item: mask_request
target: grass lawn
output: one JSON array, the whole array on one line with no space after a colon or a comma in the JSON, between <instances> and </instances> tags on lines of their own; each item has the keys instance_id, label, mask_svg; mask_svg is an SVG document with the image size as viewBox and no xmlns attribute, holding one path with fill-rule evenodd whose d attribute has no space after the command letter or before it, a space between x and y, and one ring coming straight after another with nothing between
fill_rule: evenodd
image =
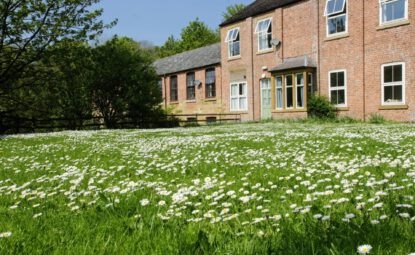
<instances>
[{"instance_id":1,"label":"grass lawn","mask_svg":"<svg viewBox=\"0 0 415 255\"><path fill-rule=\"evenodd\" d=\"M407 255L415 251L415 125L326 124L263 123L164 130L139 130L72 132L1 137L0 142L0 254L280 254L284 255L307 254L358 254L358 247L367 243L373 247L371 254Z\"/></svg>"}]
</instances>

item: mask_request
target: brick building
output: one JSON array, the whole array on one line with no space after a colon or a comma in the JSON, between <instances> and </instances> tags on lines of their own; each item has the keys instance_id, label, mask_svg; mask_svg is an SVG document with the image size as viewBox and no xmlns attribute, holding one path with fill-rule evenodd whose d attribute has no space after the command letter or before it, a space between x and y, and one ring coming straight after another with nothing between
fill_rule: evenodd
<instances>
[{"instance_id":1,"label":"brick building","mask_svg":"<svg viewBox=\"0 0 415 255\"><path fill-rule=\"evenodd\" d=\"M306 117L308 97L312 92L327 96L336 106L340 114L363 120L373 114L380 114L389 120L408 121L415 121L415 75L414 71L415 57L415 29L414 25L415 3L411 0L257 0L236 15L220 25L221 40L220 47L220 60L216 65L217 72L216 85L221 91L213 109L203 108L207 111L240 114L244 120L256 120L272 118L299 118ZM184 105L176 108L182 111L193 111L201 109L205 101L198 101L192 106L183 99L178 102ZM168 85L163 87L164 95L171 90ZM166 106L171 103L168 95L165 99ZM183 77L182 89L186 89ZM163 79L164 83L168 77Z\"/></svg>"}]
</instances>

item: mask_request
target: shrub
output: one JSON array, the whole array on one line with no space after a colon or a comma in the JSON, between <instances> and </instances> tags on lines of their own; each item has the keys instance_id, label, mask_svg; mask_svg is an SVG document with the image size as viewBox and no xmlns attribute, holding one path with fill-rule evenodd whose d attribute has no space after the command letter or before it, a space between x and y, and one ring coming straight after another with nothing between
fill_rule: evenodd
<instances>
[{"instance_id":1,"label":"shrub","mask_svg":"<svg viewBox=\"0 0 415 255\"><path fill-rule=\"evenodd\" d=\"M381 115L376 113L375 114L371 114L369 119L369 123L374 124L382 124L386 122L385 118Z\"/></svg>"},{"instance_id":2,"label":"shrub","mask_svg":"<svg viewBox=\"0 0 415 255\"><path fill-rule=\"evenodd\" d=\"M335 119L336 117L336 110L334 106L326 97L317 95L314 95L309 98L308 103L308 116L312 118L325 119Z\"/></svg>"}]
</instances>

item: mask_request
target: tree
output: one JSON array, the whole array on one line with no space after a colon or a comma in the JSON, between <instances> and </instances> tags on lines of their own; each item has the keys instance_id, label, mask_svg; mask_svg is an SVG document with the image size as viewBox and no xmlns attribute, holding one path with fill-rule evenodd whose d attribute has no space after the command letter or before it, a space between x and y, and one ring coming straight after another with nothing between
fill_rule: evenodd
<instances>
[{"instance_id":1,"label":"tree","mask_svg":"<svg viewBox=\"0 0 415 255\"><path fill-rule=\"evenodd\" d=\"M52 46L56 46L64 40L84 41L93 39L100 34L104 28L112 26L116 22L106 25L99 19L102 13L103 9L95 9L91 10L93 5L99 2L99 0L2 0L0 4L0 96L10 95L12 91L35 84L39 73L37 69L37 64L48 56L48 51Z\"/></svg>"},{"instance_id":2,"label":"tree","mask_svg":"<svg viewBox=\"0 0 415 255\"><path fill-rule=\"evenodd\" d=\"M225 12L222 13L223 19L223 21L225 21L229 19L241 11L246 7L244 4L235 4L227 7Z\"/></svg>"},{"instance_id":3,"label":"tree","mask_svg":"<svg viewBox=\"0 0 415 255\"><path fill-rule=\"evenodd\" d=\"M209 45L216 43L220 41L220 37L218 32L211 29L203 22L198 19L190 22L182 31L179 39L175 39L174 36L170 36L167 40L164 45L158 48L158 56L162 58L177 54L182 52L191 50Z\"/></svg>"},{"instance_id":4,"label":"tree","mask_svg":"<svg viewBox=\"0 0 415 255\"><path fill-rule=\"evenodd\" d=\"M93 102L97 111L103 116L107 128L116 128L119 121L123 119L125 115L130 115L133 120L138 121L159 111L159 105L162 101L161 92L158 87L158 77L152 65L153 60L148 52L140 48L139 44L128 38L119 38L115 37L103 45L96 47L93 51L92 58L94 62L93 70L94 76L92 83Z\"/></svg>"}]
</instances>

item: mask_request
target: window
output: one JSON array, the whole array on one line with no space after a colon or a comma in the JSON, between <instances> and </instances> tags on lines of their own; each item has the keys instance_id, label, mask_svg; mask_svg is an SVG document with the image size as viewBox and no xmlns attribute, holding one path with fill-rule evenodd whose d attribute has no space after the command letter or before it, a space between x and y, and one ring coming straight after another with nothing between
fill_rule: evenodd
<instances>
[{"instance_id":1,"label":"window","mask_svg":"<svg viewBox=\"0 0 415 255\"><path fill-rule=\"evenodd\" d=\"M399 20L403 20L408 18L408 0L380 0L380 18L381 24L395 21Z\"/></svg>"},{"instance_id":2,"label":"window","mask_svg":"<svg viewBox=\"0 0 415 255\"><path fill-rule=\"evenodd\" d=\"M216 81L215 68L211 68L206 70L206 82L205 80L206 88L206 98L212 98L216 97L216 87L215 83Z\"/></svg>"},{"instance_id":3,"label":"window","mask_svg":"<svg viewBox=\"0 0 415 255\"><path fill-rule=\"evenodd\" d=\"M405 104L405 63L393 63L391 64L382 65L382 104L384 105Z\"/></svg>"},{"instance_id":4,"label":"window","mask_svg":"<svg viewBox=\"0 0 415 255\"><path fill-rule=\"evenodd\" d=\"M258 36L258 51L262 51L272 49L271 40L272 42L272 21L269 17L269 19L266 19L258 21L255 32Z\"/></svg>"},{"instance_id":5,"label":"window","mask_svg":"<svg viewBox=\"0 0 415 255\"><path fill-rule=\"evenodd\" d=\"M171 76L170 79L170 101L177 101L178 99L178 89L177 76Z\"/></svg>"},{"instance_id":6,"label":"window","mask_svg":"<svg viewBox=\"0 0 415 255\"><path fill-rule=\"evenodd\" d=\"M163 82L161 79L159 79L157 85L157 87L160 92L163 92L162 86Z\"/></svg>"},{"instance_id":7,"label":"window","mask_svg":"<svg viewBox=\"0 0 415 255\"><path fill-rule=\"evenodd\" d=\"M294 104L294 99L293 82L293 77L292 75L288 75L284 78L286 78L285 83L286 81L286 101L285 99L286 104L286 108L293 108Z\"/></svg>"},{"instance_id":8,"label":"window","mask_svg":"<svg viewBox=\"0 0 415 255\"><path fill-rule=\"evenodd\" d=\"M314 82L314 78L312 73L311 73L306 74L308 75L308 80L307 78L308 86L308 90L307 92L309 97L313 95L315 91Z\"/></svg>"},{"instance_id":9,"label":"window","mask_svg":"<svg viewBox=\"0 0 415 255\"><path fill-rule=\"evenodd\" d=\"M228 31L227 36L225 42L228 43L228 53L229 57L233 57L241 55L240 54L240 37L239 33L240 29L239 28L235 28Z\"/></svg>"},{"instance_id":10,"label":"window","mask_svg":"<svg viewBox=\"0 0 415 255\"><path fill-rule=\"evenodd\" d=\"M346 100L346 95L347 97L346 90L346 71L344 70L340 70L338 71L333 71L329 73L330 89L330 99L333 104L339 107L343 107L347 105Z\"/></svg>"},{"instance_id":11,"label":"window","mask_svg":"<svg viewBox=\"0 0 415 255\"><path fill-rule=\"evenodd\" d=\"M191 73L187 73L186 81L187 85L187 100L194 100L196 98L195 83L195 73L193 72L189 72Z\"/></svg>"},{"instance_id":12,"label":"window","mask_svg":"<svg viewBox=\"0 0 415 255\"><path fill-rule=\"evenodd\" d=\"M283 91L282 78L281 76L277 76L276 79L276 108L278 109L282 109L283 107Z\"/></svg>"},{"instance_id":13,"label":"window","mask_svg":"<svg viewBox=\"0 0 415 255\"><path fill-rule=\"evenodd\" d=\"M330 36L347 32L348 21L347 20L347 0L327 0L325 12L325 16L327 17L327 35Z\"/></svg>"},{"instance_id":14,"label":"window","mask_svg":"<svg viewBox=\"0 0 415 255\"><path fill-rule=\"evenodd\" d=\"M216 123L217 122L217 118L215 117L206 117L206 122L208 125L212 125Z\"/></svg>"},{"instance_id":15,"label":"window","mask_svg":"<svg viewBox=\"0 0 415 255\"><path fill-rule=\"evenodd\" d=\"M246 111L247 109L247 83L245 82L239 82L237 83L231 83L231 111Z\"/></svg>"},{"instance_id":16,"label":"window","mask_svg":"<svg viewBox=\"0 0 415 255\"><path fill-rule=\"evenodd\" d=\"M297 99L296 103L297 108L304 108L304 104L305 102L304 97L305 93L304 88L304 76L302 73L296 75L296 95Z\"/></svg>"}]
</instances>

